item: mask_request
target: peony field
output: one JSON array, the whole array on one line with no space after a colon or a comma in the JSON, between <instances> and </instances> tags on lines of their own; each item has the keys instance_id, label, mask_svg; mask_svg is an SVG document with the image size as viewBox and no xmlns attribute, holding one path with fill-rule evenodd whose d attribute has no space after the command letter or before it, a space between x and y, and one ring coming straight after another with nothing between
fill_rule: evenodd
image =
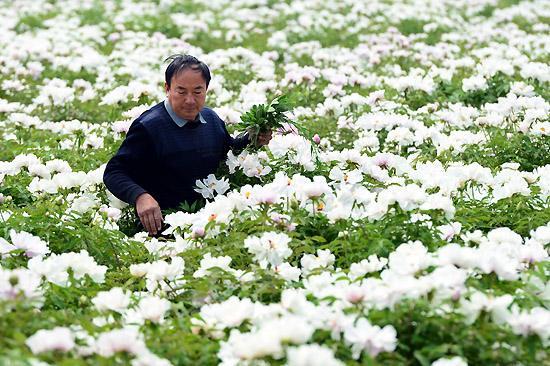
<instances>
[{"instance_id":1,"label":"peony field","mask_svg":"<svg viewBox=\"0 0 550 366\"><path fill-rule=\"evenodd\" d=\"M268 366L539 366L550 365L550 2L542 0L338 0L15 0L0 2L0 365L15 366L162 366L177 365ZM219 115L231 136L243 136L243 125L263 122L258 110L275 113L274 101L284 98L289 107L277 116L286 122L273 129L269 144L230 151L216 172L196 181L194 189L203 199L163 213L162 235L151 236L139 225L135 207L118 199L105 187L103 176L107 162L116 154L134 120L165 98L166 59L173 54L191 54L207 64L212 75L205 104Z\"/></svg>"}]
</instances>

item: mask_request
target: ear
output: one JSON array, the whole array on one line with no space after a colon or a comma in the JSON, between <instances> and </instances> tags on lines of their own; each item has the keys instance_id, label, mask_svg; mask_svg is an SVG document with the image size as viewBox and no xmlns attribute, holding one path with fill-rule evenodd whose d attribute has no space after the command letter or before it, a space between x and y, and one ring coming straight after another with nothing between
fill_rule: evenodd
<instances>
[{"instance_id":1,"label":"ear","mask_svg":"<svg viewBox=\"0 0 550 366\"><path fill-rule=\"evenodd\" d=\"M170 88L166 82L165 83L165 91L168 96L169 92Z\"/></svg>"}]
</instances>

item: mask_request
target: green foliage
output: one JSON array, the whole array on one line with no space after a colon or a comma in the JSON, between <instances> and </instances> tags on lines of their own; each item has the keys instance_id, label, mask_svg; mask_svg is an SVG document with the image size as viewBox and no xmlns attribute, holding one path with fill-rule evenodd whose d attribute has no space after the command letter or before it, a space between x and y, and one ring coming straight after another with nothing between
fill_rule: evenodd
<instances>
[{"instance_id":1,"label":"green foliage","mask_svg":"<svg viewBox=\"0 0 550 366\"><path fill-rule=\"evenodd\" d=\"M401 21L397 26L398 30L403 34L408 36L412 34L423 33L423 28L426 23L425 21L419 20L415 18L406 18Z\"/></svg>"},{"instance_id":2,"label":"green foliage","mask_svg":"<svg viewBox=\"0 0 550 366\"><path fill-rule=\"evenodd\" d=\"M93 6L84 9L80 9L76 11L76 12L80 18L81 25L96 25L101 24L107 21L105 14L106 10L101 1L94 1Z\"/></svg>"},{"instance_id":3,"label":"green foliage","mask_svg":"<svg viewBox=\"0 0 550 366\"><path fill-rule=\"evenodd\" d=\"M499 97L502 97L509 93L510 87L510 83L509 79L503 73L498 73L488 81L488 87L484 90L479 90L467 93L459 97L459 100L468 105L480 108L479 107L487 103L493 103L497 101Z\"/></svg>"},{"instance_id":4,"label":"green foliage","mask_svg":"<svg viewBox=\"0 0 550 366\"><path fill-rule=\"evenodd\" d=\"M175 38L181 37L182 33L181 29L172 21L169 13L163 12L159 12L159 14L154 16L149 14L133 18L125 24L126 28L130 30L140 31L144 31L150 34L157 32L162 33L168 37Z\"/></svg>"},{"instance_id":5,"label":"green foliage","mask_svg":"<svg viewBox=\"0 0 550 366\"><path fill-rule=\"evenodd\" d=\"M487 231L497 227L508 227L515 232L525 237L529 236L530 231L549 222L550 222L550 212L548 209L550 202L539 200L534 200L528 197L517 194L509 198L500 200L495 203L490 203L485 200L479 201L461 201L457 203L457 210L455 220L461 223L465 230L473 230L478 229L483 231Z\"/></svg>"},{"instance_id":6,"label":"green foliage","mask_svg":"<svg viewBox=\"0 0 550 366\"><path fill-rule=\"evenodd\" d=\"M293 43L308 42L319 42L322 47L342 47L353 48L360 44L358 34L354 34L344 33L337 29L325 27L313 29L311 32L303 33L292 33L288 38L289 42Z\"/></svg>"},{"instance_id":7,"label":"green foliage","mask_svg":"<svg viewBox=\"0 0 550 366\"><path fill-rule=\"evenodd\" d=\"M29 31L31 31L42 28L45 28L44 21L55 17L59 13L55 11L50 12L34 14L30 13L25 15L22 15L19 20L14 29L18 33L23 33Z\"/></svg>"},{"instance_id":8,"label":"green foliage","mask_svg":"<svg viewBox=\"0 0 550 366\"><path fill-rule=\"evenodd\" d=\"M513 133L503 129L497 128L488 128L486 131L488 135L488 141L483 144L479 144L469 145L463 153L459 154L456 158L468 163L477 162L485 166L495 169L505 163L514 162L520 164L520 170L525 171L532 171L538 167L550 164L550 138L543 136L534 136L521 133Z\"/></svg>"},{"instance_id":9,"label":"green foliage","mask_svg":"<svg viewBox=\"0 0 550 366\"><path fill-rule=\"evenodd\" d=\"M437 28L427 33L426 36L425 43L429 45L435 45L441 41L442 35L449 32L449 29L446 28L441 26L438 26Z\"/></svg>"},{"instance_id":10,"label":"green foliage","mask_svg":"<svg viewBox=\"0 0 550 366\"><path fill-rule=\"evenodd\" d=\"M275 129L283 127L286 124L290 122L285 113L291 110L291 104L287 96L283 95L275 98L267 104L254 105L250 110L241 116L241 123L238 125L243 129L256 128L260 131L266 131L270 129Z\"/></svg>"},{"instance_id":11,"label":"green foliage","mask_svg":"<svg viewBox=\"0 0 550 366\"><path fill-rule=\"evenodd\" d=\"M224 77L224 88L227 84L227 90L239 90L242 86L247 84L254 80L254 74L244 67L243 68L225 70L219 74ZM236 62L243 62L237 59Z\"/></svg>"},{"instance_id":12,"label":"green foliage","mask_svg":"<svg viewBox=\"0 0 550 366\"><path fill-rule=\"evenodd\" d=\"M440 358L455 355L461 356L472 364L512 364L519 358L526 361L525 365L534 365L541 361L540 357L529 351L531 342L539 343L534 347L541 347L540 340L518 338L510 332L500 327L493 322L488 314L482 314L473 325L466 325L461 315L456 313L449 316L441 316L445 311L434 309L428 298L421 298L413 301L404 301L397 305L392 310L371 311L368 317L378 324L392 324L400 335L399 352L407 361L406 365L428 365Z\"/></svg>"},{"instance_id":13,"label":"green foliage","mask_svg":"<svg viewBox=\"0 0 550 366\"><path fill-rule=\"evenodd\" d=\"M438 86L435 91L429 94L421 90L405 90L403 97L403 102L408 105L411 109L416 110L430 103L461 103L478 108L487 103L493 103L497 102L498 98L503 97L508 94L510 89L511 79L510 77L499 72L487 81L488 87L483 90L478 90L467 92L463 92L461 82L462 78L452 82L441 82Z\"/></svg>"},{"instance_id":14,"label":"green foliage","mask_svg":"<svg viewBox=\"0 0 550 366\"><path fill-rule=\"evenodd\" d=\"M239 129L248 131L253 145L256 146L258 135L261 132L280 129L284 129L290 127L294 127L303 130L303 128L296 122L292 121L287 117L286 113L290 111L294 105L288 96L284 95L281 95L276 97L267 104L254 105L250 110L241 116L241 122L237 125Z\"/></svg>"}]
</instances>

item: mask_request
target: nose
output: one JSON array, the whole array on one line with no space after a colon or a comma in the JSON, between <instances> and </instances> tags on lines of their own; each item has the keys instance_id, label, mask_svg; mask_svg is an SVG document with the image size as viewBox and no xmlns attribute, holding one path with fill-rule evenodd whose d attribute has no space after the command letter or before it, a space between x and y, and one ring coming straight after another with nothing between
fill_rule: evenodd
<instances>
[{"instance_id":1,"label":"nose","mask_svg":"<svg viewBox=\"0 0 550 366\"><path fill-rule=\"evenodd\" d=\"M187 104L194 104L194 99L192 95L189 94L184 96L184 103Z\"/></svg>"}]
</instances>

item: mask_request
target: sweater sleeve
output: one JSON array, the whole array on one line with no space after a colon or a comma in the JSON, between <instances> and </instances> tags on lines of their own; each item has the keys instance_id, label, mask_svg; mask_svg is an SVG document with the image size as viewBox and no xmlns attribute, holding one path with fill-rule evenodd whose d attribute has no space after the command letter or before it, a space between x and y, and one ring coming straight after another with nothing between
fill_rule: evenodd
<instances>
[{"instance_id":1,"label":"sweater sleeve","mask_svg":"<svg viewBox=\"0 0 550 366\"><path fill-rule=\"evenodd\" d=\"M242 133L238 135L238 136L234 138L230 136L231 140L230 147L231 145L231 149L240 150L244 149L250 142L249 138L248 133Z\"/></svg>"},{"instance_id":2,"label":"sweater sleeve","mask_svg":"<svg viewBox=\"0 0 550 366\"><path fill-rule=\"evenodd\" d=\"M125 202L134 205L136 200L139 195L147 191L136 182L136 178L144 174L144 169L153 166L155 151L153 142L146 129L140 122L136 120L132 124L124 140L115 156L108 162L104 173L103 180L109 191L118 198Z\"/></svg>"},{"instance_id":3,"label":"sweater sleeve","mask_svg":"<svg viewBox=\"0 0 550 366\"><path fill-rule=\"evenodd\" d=\"M250 142L250 140L247 132L240 133L237 137L232 137L229 133L227 129L224 121L220 119L220 121L224 129L226 136L226 143L229 148L229 149L238 151L244 149Z\"/></svg>"}]
</instances>

